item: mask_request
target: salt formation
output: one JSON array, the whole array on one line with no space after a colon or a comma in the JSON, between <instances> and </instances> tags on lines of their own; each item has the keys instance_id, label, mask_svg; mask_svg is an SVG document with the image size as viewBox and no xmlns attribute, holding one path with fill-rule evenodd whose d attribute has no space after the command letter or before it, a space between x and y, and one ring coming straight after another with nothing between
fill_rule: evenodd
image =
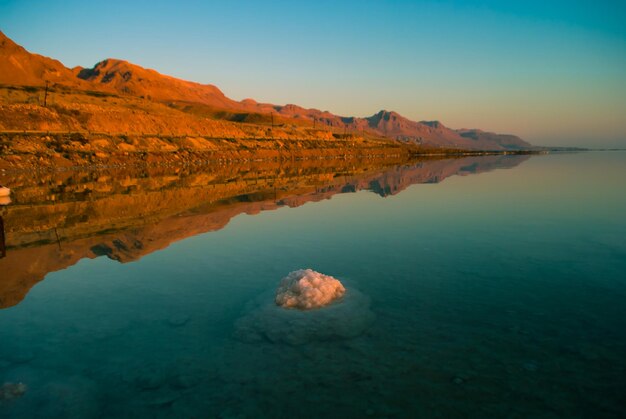
<instances>
[{"instance_id":1,"label":"salt formation","mask_svg":"<svg viewBox=\"0 0 626 419\"><path fill-rule=\"evenodd\" d=\"M5 401L9 401L20 397L26 392L27 388L26 384L20 383L4 383L0 388L0 402Z\"/></svg>"},{"instance_id":2,"label":"salt formation","mask_svg":"<svg viewBox=\"0 0 626 419\"><path fill-rule=\"evenodd\" d=\"M344 296L345 289L339 280L334 278L309 269L304 269L291 272L285 277L281 281L276 293L275 301L277 305L286 308L294 308L302 310L307 310L319 308L326 306L334 301Z\"/></svg>"},{"instance_id":3,"label":"salt formation","mask_svg":"<svg viewBox=\"0 0 626 419\"><path fill-rule=\"evenodd\" d=\"M347 339L359 336L373 323L375 316L371 310L369 298L347 283L346 288L336 279L308 269L293 272L282 279L276 292L268 291L246 305L242 316L235 323L234 337L245 342L265 342L299 345L314 342Z\"/></svg>"}]
</instances>

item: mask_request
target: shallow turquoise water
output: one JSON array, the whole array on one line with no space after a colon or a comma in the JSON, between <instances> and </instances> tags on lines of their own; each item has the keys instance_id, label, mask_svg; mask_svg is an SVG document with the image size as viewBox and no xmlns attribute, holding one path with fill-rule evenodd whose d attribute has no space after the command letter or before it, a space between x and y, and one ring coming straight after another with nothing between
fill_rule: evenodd
<instances>
[{"instance_id":1,"label":"shallow turquoise water","mask_svg":"<svg viewBox=\"0 0 626 419\"><path fill-rule=\"evenodd\" d=\"M626 153L586 153L536 156L511 169L447 178L442 183L416 184L396 195L383 197L367 191L340 194L321 202L236 217L223 229L182 240L136 261L122 264L105 257L85 259L64 270L48 274L19 304L0 311L0 382L24 382L29 388L21 398L0 403L0 417L457 417L618 417L626 415L626 257ZM313 322L301 321L289 326L303 338L294 344L282 340L258 339L259 334L240 329L241 319L249 319L253 328L267 320L259 307L269 301L281 277L293 270L308 267L336 277L365 298L351 308L342 327L353 328L353 333L324 339Z\"/></svg>"}]
</instances>

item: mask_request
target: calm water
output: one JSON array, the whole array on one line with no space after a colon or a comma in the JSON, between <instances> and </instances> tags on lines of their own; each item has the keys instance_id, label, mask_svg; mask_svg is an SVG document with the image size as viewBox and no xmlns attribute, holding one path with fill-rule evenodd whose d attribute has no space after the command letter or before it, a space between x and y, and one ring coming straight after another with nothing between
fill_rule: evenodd
<instances>
[{"instance_id":1,"label":"calm water","mask_svg":"<svg viewBox=\"0 0 626 419\"><path fill-rule=\"evenodd\" d=\"M15 186L14 202L0 210L5 222L7 254L0 264L0 383L25 383L26 393L0 401L0 418L183 417L624 417L626 410L626 153L587 153L524 157L493 157L421 162L401 167L268 167L207 169L203 172L65 173L36 179L29 175L0 179ZM307 316L277 317L267 308L280 278L293 270L308 267L339 278L358 298L338 304L332 316L322 309Z\"/></svg>"}]
</instances>

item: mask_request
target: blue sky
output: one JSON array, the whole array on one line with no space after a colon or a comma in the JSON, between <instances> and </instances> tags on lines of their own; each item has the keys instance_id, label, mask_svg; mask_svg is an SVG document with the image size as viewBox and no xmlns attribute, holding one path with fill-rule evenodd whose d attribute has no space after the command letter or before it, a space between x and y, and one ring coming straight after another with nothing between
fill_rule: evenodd
<instances>
[{"instance_id":1,"label":"blue sky","mask_svg":"<svg viewBox=\"0 0 626 419\"><path fill-rule=\"evenodd\" d=\"M368 116L382 109L394 110L414 120L437 119L454 128L473 127L518 134L534 143L551 145L626 146L626 24L626 1L438 1L318 1L314 2L258 1L178 1L14 1L0 0L0 30L31 51L59 59L68 66L90 66L107 57L121 58L181 78L216 85L234 99L252 98L277 104L294 103L345 115Z\"/></svg>"}]
</instances>

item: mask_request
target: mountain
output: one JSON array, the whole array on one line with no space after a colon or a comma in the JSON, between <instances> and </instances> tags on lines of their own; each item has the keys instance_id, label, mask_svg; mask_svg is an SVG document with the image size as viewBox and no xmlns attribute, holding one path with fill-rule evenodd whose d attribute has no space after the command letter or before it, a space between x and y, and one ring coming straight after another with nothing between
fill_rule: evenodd
<instances>
[{"instance_id":1,"label":"mountain","mask_svg":"<svg viewBox=\"0 0 626 419\"><path fill-rule=\"evenodd\" d=\"M386 136L399 140L432 146L467 148L480 148L463 138L454 131L446 127L438 121L424 121L418 122L409 120L395 112L381 111L372 117L366 118L370 127Z\"/></svg>"},{"instance_id":2,"label":"mountain","mask_svg":"<svg viewBox=\"0 0 626 419\"><path fill-rule=\"evenodd\" d=\"M476 129L466 129L454 130L445 126L439 121L425 121L415 122L403 117L396 112L380 111L379 113L367 119L369 126L384 135L402 141L416 142L423 145L453 147L473 149L510 150L532 148L531 144L514 135L498 134L490 132L486 132Z\"/></svg>"},{"instance_id":3,"label":"mountain","mask_svg":"<svg viewBox=\"0 0 626 419\"><path fill-rule=\"evenodd\" d=\"M5 34L0 31L0 83L10 85L43 85L47 81L80 88L88 88L89 84L77 79L74 73L60 62L56 60L36 54L32 54L8 38Z\"/></svg>"},{"instance_id":4,"label":"mountain","mask_svg":"<svg viewBox=\"0 0 626 419\"><path fill-rule=\"evenodd\" d=\"M228 98L214 85L207 85L186 81L163 75L152 69L146 69L123 60L107 59L96 64L93 68L79 70L76 76L80 79L87 81L101 88L157 101L172 101L195 102L226 109L234 109L240 107L238 103Z\"/></svg>"},{"instance_id":5,"label":"mountain","mask_svg":"<svg viewBox=\"0 0 626 419\"><path fill-rule=\"evenodd\" d=\"M447 148L493 150L510 150L530 148L530 144L513 135L503 135L474 129L453 130L438 121L412 121L395 112L383 110L367 118L337 116L327 111L304 108L294 104L278 105L258 102L252 99L237 101L230 99L216 86L181 80L119 59L107 59L90 68L77 67L73 69L67 68L59 61L29 52L0 32L0 85L43 86L46 82L78 90L102 92L145 100L160 104L194 117L193 121L184 123L190 127L195 126L208 118L261 125L273 124L314 127L339 133L390 138L402 142L432 148ZM111 109L110 104L102 103L101 113ZM91 114L82 119L96 120L100 116ZM169 125L165 120L156 125ZM155 110L145 111L154 116ZM166 117L158 114L159 121ZM73 126L81 125L74 120Z\"/></svg>"},{"instance_id":6,"label":"mountain","mask_svg":"<svg viewBox=\"0 0 626 419\"><path fill-rule=\"evenodd\" d=\"M517 149L532 148L531 144L514 135L506 135L487 132L477 129L461 129L456 131L458 133L463 137L482 143L487 142L487 143L492 142L497 144L504 148L513 150Z\"/></svg>"}]
</instances>

